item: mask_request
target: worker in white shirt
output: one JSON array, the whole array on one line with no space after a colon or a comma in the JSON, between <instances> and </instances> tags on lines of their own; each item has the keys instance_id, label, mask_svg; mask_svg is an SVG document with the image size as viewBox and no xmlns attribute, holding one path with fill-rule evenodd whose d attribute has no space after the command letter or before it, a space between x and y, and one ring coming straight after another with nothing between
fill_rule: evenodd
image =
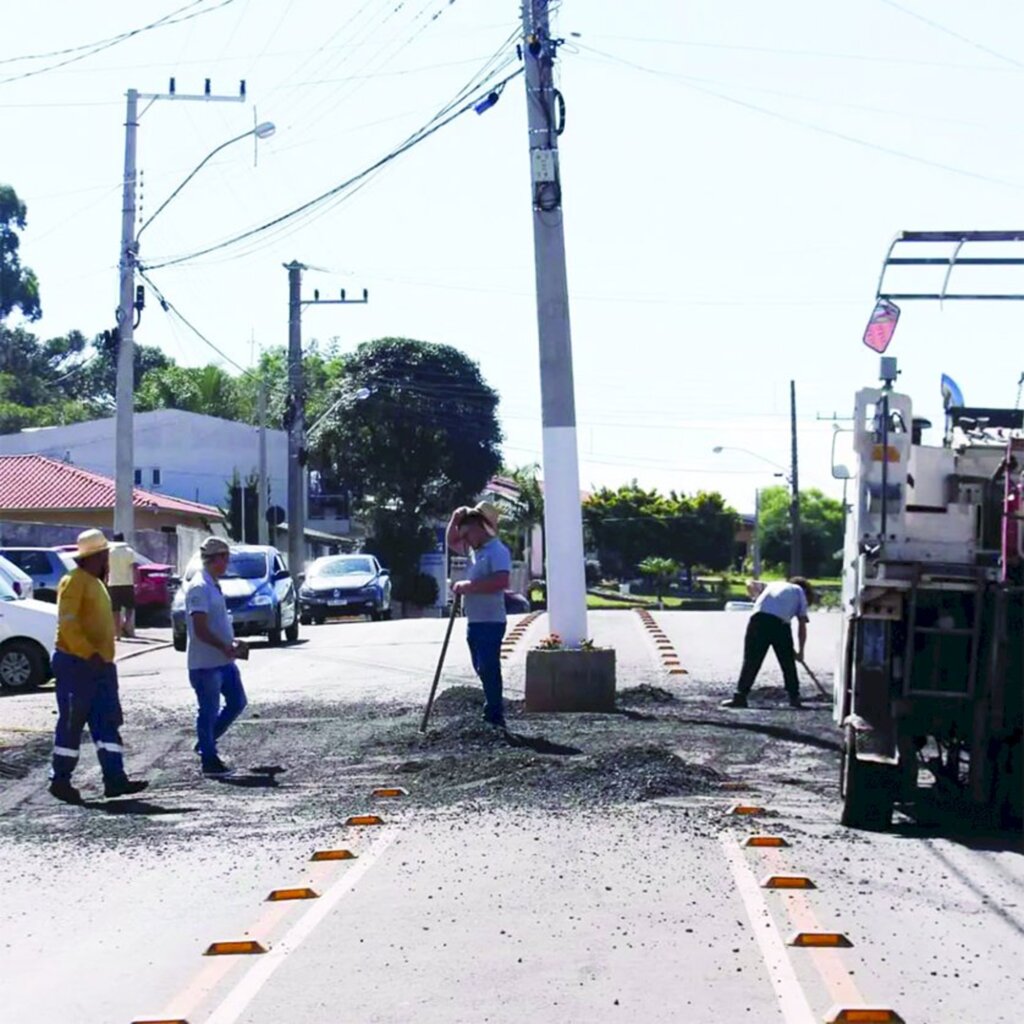
<instances>
[{"instance_id":1,"label":"worker in white shirt","mask_svg":"<svg viewBox=\"0 0 1024 1024\"><path fill-rule=\"evenodd\" d=\"M796 662L804 660L809 607L817 602L817 597L811 584L804 577L794 577L789 581L775 581L762 586L757 595L745 635L744 658L739 680L734 695L722 703L723 707L741 709L748 708L747 698L769 648L774 650L782 672L790 706L794 708L801 708ZM798 622L798 648L794 651L791 622L795 618Z\"/></svg>"},{"instance_id":2,"label":"worker in white shirt","mask_svg":"<svg viewBox=\"0 0 1024 1024\"><path fill-rule=\"evenodd\" d=\"M135 573L136 553L125 541L123 533L118 532L113 535L114 542L109 548L109 567L107 585L110 596L114 619L115 639L135 636Z\"/></svg>"}]
</instances>

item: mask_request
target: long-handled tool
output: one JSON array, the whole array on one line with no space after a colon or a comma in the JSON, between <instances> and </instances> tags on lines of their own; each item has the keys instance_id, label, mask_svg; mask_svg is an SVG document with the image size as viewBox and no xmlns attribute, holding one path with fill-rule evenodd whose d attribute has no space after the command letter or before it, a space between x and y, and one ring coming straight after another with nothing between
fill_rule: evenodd
<instances>
[{"instance_id":1,"label":"long-handled tool","mask_svg":"<svg viewBox=\"0 0 1024 1024\"><path fill-rule=\"evenodd\" d=\"M832 695L826 690L820 682L815 674L804 661L799 661L798 664L802 665L808 675L811 679L821 695L827 698L831 699Z\"/></svg>"},{"instance_id":2,"label":"long-handled tool","mask_svg":"<svg viewBox=\"0 0 1024 1024\"><path fill-rule=\"evenodd\" d=\"M459 603L459 595L454 595L446 631L430 692L419 732L425 733L445 659Z\"/></svg>"}]
</instances>

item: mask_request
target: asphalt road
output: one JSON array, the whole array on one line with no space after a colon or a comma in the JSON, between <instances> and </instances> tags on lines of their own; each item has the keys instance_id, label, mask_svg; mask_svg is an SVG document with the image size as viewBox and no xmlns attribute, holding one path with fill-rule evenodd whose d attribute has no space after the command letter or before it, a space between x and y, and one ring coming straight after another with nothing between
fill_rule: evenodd
<instances>
[{"instance_id":1,"label":"asphalt road","mask_svg":"<svg viewBox=\"0 0 1024 1024\"><path fill-rule=\"evenodd\" d=\"M673 675L632 612L592 613L595 640L617 647L621 715L524 716L518 705L525 649L548 630L540 617L506 663L511 728L522 739L510 747L480 730L464 642L455 636L436 717L426 739L415 729L443 635L443 622L347 623L308 629L294 648L257 648L243 669L251 705L223 746L242 771L228 784L201 779L191 747L192 698L179 653L164 648L121 662L128 768L153 780L144 800L97 800L98 774L87 750L78 776L90 806L65 808L44 793L53 697L48 691L0 698L2 758L23 768L23 778L0 778L0 982L4 1020L84 1024L160 1020L232 1024L408 1022L820 1021L832 1005L888 1005L906 1021L984 1023L1019 1020L1024 940L1024 857L1014 838L943 834L903 819L886 835L850 832L837 826L837 738L827 708L808 683L809 711L788 710L775 666L767 667L748 714L717 709L736 675L745 614L663 613L659 619L688 675ZM837 619L825 613L812 618L808 660L828 687ZM797 932L842 932L850 948L806 950L785 944ZM258 941L267 952L244 956L202 956L215 941ZM760 886L767 874L808 876L815 889L779 892ZM785 836L789 847L751 850L741 844L755 831ZM310 887L315 899L267 903L271 889ZM381 827L346 826L346 818L363 811L379 814ZM310 862L320 849L349 849L354 860ZM409 796L390 801L370 796L381 785L405 786ZM726 813L738 799L764 808L754 819Z\"/></svg>"}]
</instances>

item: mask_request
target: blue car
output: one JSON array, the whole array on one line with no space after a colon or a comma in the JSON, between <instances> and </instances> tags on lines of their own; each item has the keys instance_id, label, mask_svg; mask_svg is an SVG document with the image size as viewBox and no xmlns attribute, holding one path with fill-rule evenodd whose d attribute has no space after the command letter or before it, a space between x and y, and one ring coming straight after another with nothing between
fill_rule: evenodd
<instances>
[{"instance_id":1,"label":"blue car","mask_svg":"<svg viewBox=\"0 0 1024 1024\"><path fill-rule=\"evenodd\" d=\"M281 644L282 633L289 643L297 642L299 634L299 609L295 586L281 555L274 546L238 545L232 547L227 571L220 582L236 637L264 634L272 645ZM187 645L187 630L185 606L185 586L202 566L198 553L189 563L182 583L174 597L171 610L173 643L177 650L184 651Z\"/></svg>"}]
</instances>

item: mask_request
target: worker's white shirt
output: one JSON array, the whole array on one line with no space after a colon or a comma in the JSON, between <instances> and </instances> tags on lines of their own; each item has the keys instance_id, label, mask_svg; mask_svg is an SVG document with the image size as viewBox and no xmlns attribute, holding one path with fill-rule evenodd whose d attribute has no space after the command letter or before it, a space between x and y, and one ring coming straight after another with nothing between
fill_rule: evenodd
<instances>
[{"instance_id":1,"label":"worker's white shirt","mask_svg":"<svg viewBox=\"0 0 1024 1024\"><path fill-rule=\"evenodd\" d=\"M110 546L108 578L108 586L122 586L129 587L134 585L134 562L135 552L124 542L115 542Z\"/></svg>"},{"instance_id":2,"label":"worker's white shirt","mask_svg":"<svg viewBox=\"0 0 1024 1024\"><path fill-rule=\"evenodd\" d=\"M772 615L788 623L795 617L799 619L808 619L808 607L806 595L800 586L784 581L778 581L767 584L754 603L754 613L760 612Z\"/></svg>"}]
</instances>

